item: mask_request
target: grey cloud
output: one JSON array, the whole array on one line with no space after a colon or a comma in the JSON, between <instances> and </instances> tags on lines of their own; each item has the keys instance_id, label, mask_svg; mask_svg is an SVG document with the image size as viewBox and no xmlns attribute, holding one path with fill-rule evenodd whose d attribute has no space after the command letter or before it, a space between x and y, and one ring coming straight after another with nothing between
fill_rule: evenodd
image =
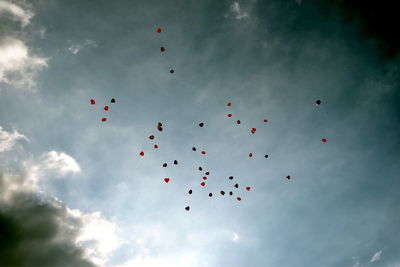
<instances>
[{"instance_id":1,"label":"grey cloud","mask_svg":"<svg viewBox=\"0 0 400 267\"><path fill-rule=\"evenodd\" d=\"M38 195L32 191L20 189L14 191L10 194L5 194L10 191L12 186L22 182L23 177L0 173L0 262L0 266L9 267L19 266L24 267L43 267L68 266L93 267L95 265L85 258L84 249L75 245L75 240L78 236L80 227L82 227L82 223L78 218L71 216L65 206L53 198L46 198Z\"/></svg>"}]
</instances>

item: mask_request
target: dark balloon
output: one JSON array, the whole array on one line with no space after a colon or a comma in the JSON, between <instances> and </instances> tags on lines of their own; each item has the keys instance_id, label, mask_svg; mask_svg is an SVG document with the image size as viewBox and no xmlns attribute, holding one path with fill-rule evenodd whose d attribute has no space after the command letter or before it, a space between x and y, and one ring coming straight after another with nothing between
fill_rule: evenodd
<instances>
[{"instance_id":1,"label":"dark balloon","mask_svg":"<svg viewBox=\"0 0 400 267\"><path fill-rule=\"evenodd\" d=\"M174 73L174 69L171 69L170 72L172 75Z\"/></svg>"},{"instance_id":2,"label":"dark balloon","mask_svg":"<svg viewBox=\"0 0 400 267\"><path fill-rule=\"evenodd\" d=\"M321 104L321 100L316 100L315 104L316 102L316 105L320 105Z\"/></svg>"},{"instance_id":3,"label":"dark balloon","mask_svg":"<svg viewBox=\"0 0 400 267\"><path fill-rule=\"evenodd\" d=\"M209 197L212 197L212 193L209 193Z\"/></svg>"},{"instance_id":4,"label":"dark balloon","mask_svg":"<svg viewBox=\"0 0 400 267\"><path fill-rule=\"evenodd\" d=\"M241 124L241 121L239 120L237 120L237 124Z\"/></svg>"},{"instance_id":5,"label":"dark balloon","mask_svg":"<svg viewBox=\"0 0 400 267\"><path fill-rule=\"evenodd\" d=\"M162 127L160 126L162 126L162 123L160 122L158 122L158 126Z\"/></svg>"},{"instance_id":6,"label":"dark balloon","mask_svg":"<svg viewBox=\"0 0 400 267\"><path fill-rule=\"evenodd\" d=\"M233 193L232 190L231 192L230 190L229 195L231 195L232 197Z\"/></svg>"},{"instance_id":7,"label":"dark balloon","mask_svg":"<svg viewBox=\"0 0 400 267\"><path fill-rule=\"evenodd\" d=\"M235 184L234 187L237 188L240 186L237 184Z\"/></svg>"},{"instance_id":8,"label":"dark balloon","mask_svg":"<svg viewBox=\"0 0 400 267\"><path fill-rule=\"evenodd\" d=\"M193 149L191 150L196 151L196 148L194 147L191 148Z\"/></svg>"},{"instance_id":9,"label":"dark balloon","mask_svg":"<svg viewBox=\"0 0 400 267\"><path fill-rule=\"evenodd\" d=\"M232 180L233 178L233 176L230 176L229 179Z\"/></svg>"},{"instance_id":10,"label":"dark balloon","mask_svg":"<svg viewBox=\"0 0 400 267\"><path fill-rule=\"evenodd\" d=\"M192 194L192 190L190 189L188 193L191 194Z\"/></svg>"},{"instance_id":11,"label":"dark balloon","mask_svg":"<svg viewBox=\"0 0 400 267\"><path fill-rule=\"evenodd\" d=\"M204 125L204 123L202 122L198 124L200 125L198 126L203 127Z\"/></svg>"},{"instance_id":12,"label":"dark balloon","mask_svg":"<svg viewBox=\"0 0 400 267\"><path fill-rule=\"evenodd\" d=\"M112 98L111 101L111 103L115 103L116 102L115 98Z\"/></svg>"},{"instance_id":13,"label":"dark balloon","mask_svg":"<svg viewBox=\"0 0 400 267\"><path fill-rule=\"evenodd\" d=\"M209 175L211 173L207 172L206 171L205 175Z\"/></svg>"},{"instance_id":14,"label":"dark balloon","mask_svg":"<svg viewBox=\"0 0 400 267\"><path fill-rule=\"evenodd\" d=\"M153 140L154 139L154 135L152 135L148 137L150 138L148 139Z\"/></svg>"},{"instance_id":15,"label":"dark balloon","mask_svg":"<svg viewBox=\"0 0 400 267\"><path fill-rule=\"evenodd\" d=\"M167 163L165 163L164 162L163 167L167 167Z\"/></svg>"},{"instance_id":16,"label":"dark balloon","mask_svg":"<svg viewBox=\"0 0 400 267\"><path fill-rule=\"evenodd\" d=\"M220 195L225 195L225 192L223 191L219 192L222 194Z\"/></svg>"},{"instance_id":17,"label":"dark balloon","mask_svg":"<svg viewBox=\"0 0 400 267\"><path fill-rule=\"evenodd\" d=\"M290 175L286 176L286 177L289 181L291 177L290 176Z\"/></svg>"},{"instance_id":18,"label":"dark balloon","mask_svg":"<svg viewBox=\"0 0 400 267\"><path fill-rule=\"evenodd\" d=\"M197 168L200 170L198 171L202 171L202 167Z\"/></svg>"},{"instance_id":19,"label":"dark balloon","mask_svg":"<svg viewBox=\"0 0 400 267\"><path fill-rule=\"evenodd\" d=\"M188 206L184 208L186 209L185 210L189 211L190 207Z\"/></svg>"},{"instance_id":20,"label":"dark balloon","mask_svg":"<svg viewBox=\"0 0 400 267\"><path fill-rule=\"evenodd\" d=\"M268 154L267 154L263 157L268 158Z\"/></svg>"},{"instance_id":21,"label":"dark balloon","mask_svg":"<svg viewBox=\"0 0 400 267\"><path fill-rule=\"evenodd\" d=\"M174 164L177 165L178 163L178 161L176 160L174 160Z\"/></svg>"},{"instance_id":22,"label":"dark balloon","mask_svg":"<svg viewBox=\"0 0 400 267\"><path fill-rule=\"evenodd\" d=\"M160 49L161 52L164 52L165 50L164 46L163 48L162 46Z\"/></svg>"}]
</instances>

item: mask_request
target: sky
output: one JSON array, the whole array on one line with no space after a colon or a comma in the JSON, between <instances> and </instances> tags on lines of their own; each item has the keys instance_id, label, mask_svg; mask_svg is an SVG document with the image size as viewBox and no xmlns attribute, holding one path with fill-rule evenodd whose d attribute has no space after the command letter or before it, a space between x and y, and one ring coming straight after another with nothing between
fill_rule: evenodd
<instances>
[{"instance_id":1,"label":"sky","mask_svg":"<svg viewBox=\"0 0 400 267\"><path fill-rule=\"evenodd\" d=\"M399 208L400 125L399 64L400 44L394 36L393 13L389 5L367 2L361 5L357 1L287 0L214 1L210 0L117 0L113 1L49 0L0 0L0 266L47 267L61 266L122 267L221 267L315 267L400 267ZM204 187L200 185L205 171L210 171ZM156 130L159 121L163 124L163 132Z\"/></svg>"}]
</instances>

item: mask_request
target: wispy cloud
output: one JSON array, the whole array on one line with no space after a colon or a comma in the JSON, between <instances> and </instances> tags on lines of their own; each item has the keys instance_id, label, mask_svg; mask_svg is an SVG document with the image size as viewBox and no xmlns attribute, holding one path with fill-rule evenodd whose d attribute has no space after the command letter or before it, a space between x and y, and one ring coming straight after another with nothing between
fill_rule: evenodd
<instances>
[{"instance_id":1,"label":"wispy cloud","mask_svg":"<svg viewBox=\"0 0 400 267\"><path fill-rule=\"evenodd\" d=\"M234 242L238 242L240 237L239 236L236 232L233 232L232 237L232 241Z\"/></svg>"},{"instance_id":2,"label":"wispy cloud","mask_svg":"<svg viewBox=\"0 0 400 267\"><path fill-rule=\"evenodd\" d=\"M23 139L27 141L29 140L23 135L15 131L11 133L6 131L0 126L0 152L3 152L11 150L17 141L17 140L22 139Z\"/></svg>"},{"instance_id":3,"label":"wispy cloud","mask_svg":"<svg viewBox=\"0 0 400 267\"><path fill-rule=\"evenodd\" d=\"M379 251L375 253L371 259L370 262L376 262L380 260L381 258L382 251Z\"/></svg>"},{"instance_id":4,"label":"wispy cloud","mask_svg":"<svg viewBox=\"0 0 400 267\"><path fill-rule=\"evenodd\" d=\"M16 20L20 21L23 27L29 24L30 23L30 19L32 18L34 14L30 11L29 10L25 10L19 6L13 3L8 2L3 0L0 0L0 14L3 13L7 13L11 14L13 19Z\"/></svg>"},{"instance_id":5,"label":"wispy cloud","mask_svg":"<svg viewBox=\"0 0 400 267\"><path fill-rule=\"evenodd\" d=\"M238 2L234 2L230 7L231 11L235 14L235 18L239 20L246 19L250 16L248 14L247 12L243 12Z\"/></svg>"},{"instance_id":6,"label":"wispy cloud","mask_svg":"<svg viewBox=\"0 0 400 267\"><path fill-rule=\"evenodd\" d=\"M72 54L76 54L80 52L83 48L90 46L95 47L97 47L97 44L92 40L86 40L86 41L80 44L75 44L68 47L68 51L72 53Z\"/></svg>"}]
</instances>

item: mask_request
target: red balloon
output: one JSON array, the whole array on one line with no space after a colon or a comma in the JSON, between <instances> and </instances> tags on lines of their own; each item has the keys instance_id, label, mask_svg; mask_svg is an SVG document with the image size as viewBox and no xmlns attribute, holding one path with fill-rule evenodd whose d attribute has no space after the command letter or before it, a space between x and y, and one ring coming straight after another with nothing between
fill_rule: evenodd
<instances>
[{"instance_id":1,"label":"red balloon","mask_svg":"<svg viewBox=\"0 0 400 267\"><path fill-rule=\"evenodd\" d=\"M253 134L256 132L256 128L252 128L251 131L252 135Z\"/></svg>"},{"instance_id":2,"label":"red balloon","mask_svg":"<svg viewBox=\"0 0 400 267\"><path fill-rule=\"evenodd\" d=\"M104 109L106 111L108 111L109 107L107 106L105 106Z\"/></svg>"},{"instance_id":3,"label":"red balloon","mask_svg":"<svg viewBox=\"0 0 400 267\"><path fill-rule=\"evenodd\" d=\"M144 156L144 152L142 151L138 154L140 154L140 156Z\"/></svg>"},{"instance_id":4,"label":"red balloon","mask_svg":"<svg viewBox=\"0 0 400 267\"><path fill-rule=\"evenodd\" d=\"M252 157L254 155L251 153L249 153L249 157Z\"/></svg>"},{"instance_id":5,"label":"red balloon","mask_svg":"<svg viewBox=\"0 0 400 267\"><path fill-rule=\"evenodd\" d=\"M229 114L226 116L231 117L232 117L232 114Z\"/></svg>"},{"instance_id":6,"label":"red balloon","mask_svg":"<svg viewBox=\"0 0 400 267\"><path fill-rule=\"evenodd\" d=\"M269 121L265 119L264 122L265 123L267 123Z\"/></svg>"},{"instance_id":7,"label":"red balloon","mask_svg":"<svg viewBox=\"0 0 400 267\"><path fill-rule=\"evenodd\" d=\"M204 151L200 152L204 155L207 153Z\"/></svg>"},{"instance_id":8,"label":"red balloon","mask_svg":"<svg viewBox=\"0 0 400 267\"><path fill-rule=\"evenodd\" d=\"M327 142L327 139L323 138L320 140L324 143Z\"/></svg>"},{"instance_id":9,"label":"red balloon","mask_svg":"<svg viewBox=\"0 0 400 267\"><path fill-rule=\"evenodd\" d=\"M203 180L207 180L207 177L205 176L204 175Z\"/></svg>"},{"instance_id":10,"label":"red balloon","mask_svg":"<svg viewBox=\"0 0 400 267\"><path fill-rule=\"evenodd\" d=\"M155 143L154 148L157 149L158 147L157 143L156 145Z\"/></svg>"},{"instance_id":11,"label":"red balloon","mask_svg":"<svg viewBox=\"0 0 400 267\"><path fill-rule=\"evenodd\" d=\"M241 201L241 197L237 197L237 200L240 201Z\"/></svg>"},{"instance_id":12,"label":"red balloon","mask_svg":"<svg viewBox=\"0 0 400 267\"><path fill-rule=\"evenodd\" d=\"M102 122L106 122L107 120L107 118L102 118L101 120Z\"/></svg>"},{"instance_id":13,"label":"red balloon","mask_svg":"<svg viewBox=\"0 0 400 267\"><path fill-rule=\"evenodd\" d=\"M229 107L232 105L230 102L226 105Z\"/></svg>"},{"instance_id":14,"label":"red balloon","mask_svg":"<svg viewBox=\"0 0 400 267\"><path fill-rule=\"evenodd\" d=\"M167 184L170 180L169 178L165 178L164 180Z\"/></svg>"},{"instance_id":15,"label":"red balloon","mask_svg":"<svg viewBox=\"0 0 400 267\"><path fill-rule=\"evenodd\" d=\"M201 185L202 186L204 187L205 186L205 182L202 182Z\"/></svg>"},{"instance_id":16,"label":"red balloon","mask_svg":"<svg viewBox=\"0 0 400 267\"><path fill-rule=\"evenodd\" d=\"M246 187L246 190L249 191L250 191L251 188L250 187Z\"/></svg>"},{"instance_id":17,"label":"red balloon","mask_svg":"<svg viewBox=\"0 0 400 267\"><path fill-rule=\"evenodd\" d=\"M161 33L162 31L161 27L160 29L159 27L157 30L157 33Z\"/></svg>"},{"instance_id":18,"label":"red balloon","mask_svg":"<svg viewBox=\"0 0 400 267\"><path fill-rule=\"evenodd\" d=\"M94 105L95 104L95 100L93 99L90 100L91 105Z\"/></svg>"}]
</instances>

